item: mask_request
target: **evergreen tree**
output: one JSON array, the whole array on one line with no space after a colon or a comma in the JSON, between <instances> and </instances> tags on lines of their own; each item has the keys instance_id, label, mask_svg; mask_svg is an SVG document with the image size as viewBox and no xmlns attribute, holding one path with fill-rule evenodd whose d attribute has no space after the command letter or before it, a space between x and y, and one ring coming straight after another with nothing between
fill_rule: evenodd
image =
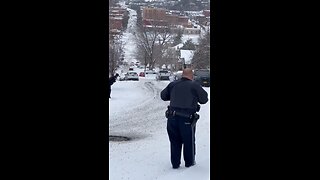
<instances>
[{"instance_id":1,"label":"evergreen tree","mask_svg":"<svg viewBox=\"0 0 320 180\"><path fill-rule=\"evenodd\" d=\"M189 39L182 45L184 46L180 49L187 50L195 50L196 49L196 45L193 43L191 39Z\"/></svg>"},{"instance_id":2,"label":"evergreen tree","mask_svg":"<svg viewBox=\"0 0 320 180\"><path fill-rule=\"evenodd\" d=\"M173 46L175 46L181 43L182 42L181 37L182 39L182 34L183 34L182 30L179 30L177 34L174 39Z\"/></svg>"}]
</instances>

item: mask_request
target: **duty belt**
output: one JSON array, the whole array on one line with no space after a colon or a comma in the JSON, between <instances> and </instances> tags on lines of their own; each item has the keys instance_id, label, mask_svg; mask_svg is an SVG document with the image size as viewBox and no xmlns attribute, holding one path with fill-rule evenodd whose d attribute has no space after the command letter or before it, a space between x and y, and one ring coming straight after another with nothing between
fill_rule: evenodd
<instances>
[{"instance_id":1,"label":"duty belt","mask_svg":"<svg viewBox=\"0 0 320 180\"><path fill-rule=\"evenodd\" d=\"M168 108L165 113L166 118L169 118L170 116L175 117L173 116L178 116L186 118L187 118L192 122L190 122L192 127L196 125L195 124L197 123L197 121L200 117L200 115L196 113L190 114L190 113L188 114L184 113L174 110L170 109L169 105Z\"/></svg>"},{"instance_id":2,"label":"duty belt","mask_svg":"<svg viewBox=\"0 0 320 180\"><path fill-rule=\"evenodd\" d=\"M174 116L172 117L177 116L178 116L186 118L192 119L194 118L194 114L196 113L189 114L191 113L184 113L179 111L173 110L168 107L167 111L166 112L166 117L168 118L170 116Z\"/></svg>"},{"instance_id":3,"label":"duty belt","mask_svg":"<svg viewBox=\"0 0 320 180\"><path fill-rule=\"evenodd\" d=\"M178 116L187 118L192 119L193 118L193 114L189 114L191 115L183 113L175 111L171 111L172 113L169 112L169 114L171 114L173 116Z\"/></svg>"}]
</instances>

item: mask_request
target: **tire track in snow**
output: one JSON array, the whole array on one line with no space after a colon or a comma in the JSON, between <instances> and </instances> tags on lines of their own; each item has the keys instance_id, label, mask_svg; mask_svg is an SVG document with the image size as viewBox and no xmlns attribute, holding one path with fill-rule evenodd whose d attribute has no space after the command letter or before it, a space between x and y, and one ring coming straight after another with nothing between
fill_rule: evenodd
<instances>
[{"instance_id":1,"label":"tire track in snow","mask_svg":"<svg viewBox=\"0 0 320 180\"><path fill-rule=\"evenodd\" d=\"M136 106L131 109L124 109L123 112L119 113L113 117L110 117L111 124L109 124L109 134L111 135L126 136L135 139L137 139L150 136L157 130L165 128L166 124L166 118L164 117L164 113L166 109L168 102L165 102L160 99L160 91L164 88L165 84L158 84L161 82L153 81L144 81L146 82L140 81L144 85L141 87L146 94L144 102Z\"/></svg>"}]
</instances>

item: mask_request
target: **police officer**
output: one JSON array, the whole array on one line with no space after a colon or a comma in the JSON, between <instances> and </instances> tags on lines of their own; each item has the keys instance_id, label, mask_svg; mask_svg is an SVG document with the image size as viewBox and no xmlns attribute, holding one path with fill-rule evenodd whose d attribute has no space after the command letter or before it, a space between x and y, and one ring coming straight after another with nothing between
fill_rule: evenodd
<instances>
[{"instance_id":1,"label":"police officer","mask_svg":"<svg viewBox=\"0 0 320 180\"><path fill-rule=\"evenodd\" d=\"M116 72L115 76L110 77L109 80L109 98L111 98L111 84L112 86L114 82L115 84L117 77L120 75L117 73Z\"/></svg>"},{"instance_id":2,"label":"police officer","mask_svg":"<svg viewBox=\"0 0 320 180\"><path fill-rule=\"evenodd\" d=\"M165 101L170 101L170 106L168 106L168 110L166 112L166 117L168 118L167 125L167 130L170 142L171 155L171 159L172 167L175 169L179 168L180 164L182 146L183 144L183 152L185 164L185 167L189 167L195 165L195 139L194 135L195 131L196 113L199 107L198 103L203 104L207 103L208 99L208 95L206 91L201 87L201 85L193 81L193 71L189 68L184 69L182 74L182 78L176 81L171 82L165 89L161 91L161 99Z\"/></svg>"}]
</instances>

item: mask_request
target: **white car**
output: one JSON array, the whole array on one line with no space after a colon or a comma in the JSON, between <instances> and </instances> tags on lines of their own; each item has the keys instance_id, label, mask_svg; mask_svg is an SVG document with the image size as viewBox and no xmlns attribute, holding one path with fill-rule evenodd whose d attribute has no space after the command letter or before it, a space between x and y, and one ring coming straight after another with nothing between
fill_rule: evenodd
<instances>
[{"instance_id":1,"label":"white car","mask_svg":"<svg viewBox=\"0 0 320 180\"><path fill-rule=\"evenodd\" d=\"M157 75L157 80L170 80L170 78L169 78L171 74L168 70L160 70Z\"/></svg>"},{"instance_id":2,"label":"white car","mask_svg":"<svg viewBox=\"0 0 320 180\"><path fill-rule=\"evenodd\" d=\"M148 70L144 73L147 74L158 74L154 71L152 70Z\"/></svg>"},{"instance_id":3,"label":"white car","mask_svg":"<svg viewBox=\"0 0 320 180\"><path fill-rule=\"evenodd\" d=\"M125 76L125 79L128 80L134 80L139 81L139 77L137 73L137 72L132 71L128 71Z\"/></svg>"}]
</instances>

